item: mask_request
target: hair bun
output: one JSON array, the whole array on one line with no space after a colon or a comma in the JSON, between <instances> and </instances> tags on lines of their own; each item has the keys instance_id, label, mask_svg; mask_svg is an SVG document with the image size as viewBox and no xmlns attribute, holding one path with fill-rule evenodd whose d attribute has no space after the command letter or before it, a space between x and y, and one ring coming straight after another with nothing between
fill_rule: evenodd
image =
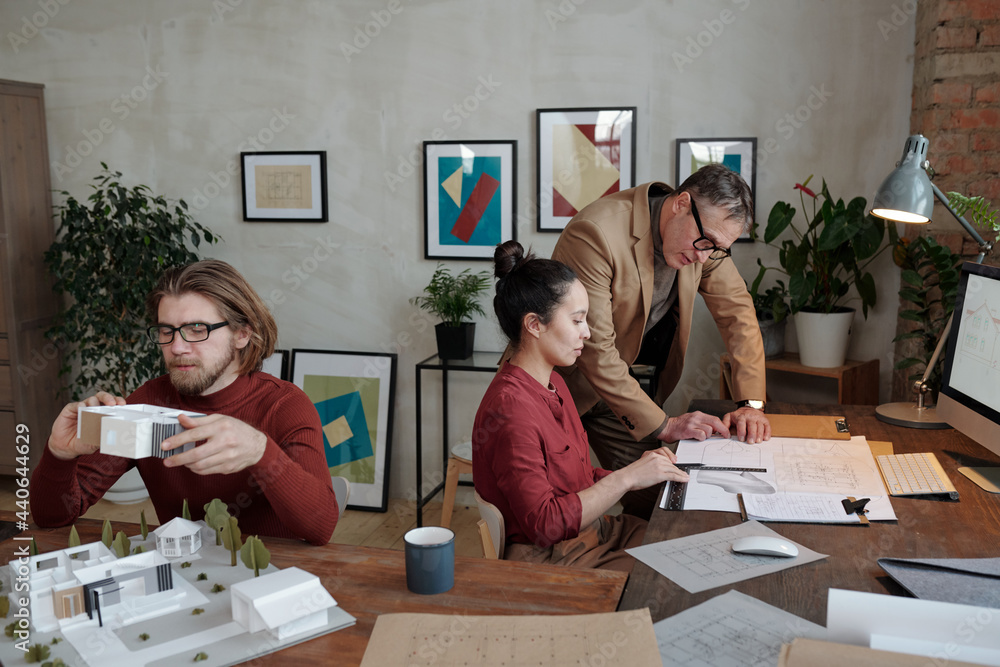
<instances>
[{"instance_id":1,"label":"hair bun","mask_svg":"<svg viewBox=\"0 0 1000 667\"><path fill-rule=\"evenodd\" d=\"M502 280L524 263L531 255L525 256L525 251L519 242L511 240L498 245L494 254L495 272L495 276L498 280Z\"/></svg>"}]
</instances>

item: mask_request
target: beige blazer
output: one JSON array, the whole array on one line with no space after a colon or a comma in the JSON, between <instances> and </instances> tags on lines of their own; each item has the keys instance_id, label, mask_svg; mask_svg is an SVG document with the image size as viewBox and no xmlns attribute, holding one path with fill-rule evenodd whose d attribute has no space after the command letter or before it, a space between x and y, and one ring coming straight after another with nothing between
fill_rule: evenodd
<instances>
[{"instance_id":1,"label":"beige blazer","mask_svg":"<svg viewBox=\"0 0 1000 667\"><path fill-rule=\"evenodd\" d=\"M651 304L653 285L653 244L648 197L650 183L605 197L585 207L570 221L557 242L552 257L572 267L587 290L590 299L588 321L592 334L575 366L558 370L563 374L581 416L602 398L638 441L658 429L667 417L659 405L651 399L628 372L638 355ZM743 279L730 259L686 266L677 273L679 324L656 392L658 400L665 400L676 387L681 375L691 330L695 295L700 293L716 323L733 362L734 397L738 400L765 398L765 366L762 340L751 299Z\"/></svg>"}]
</instances>

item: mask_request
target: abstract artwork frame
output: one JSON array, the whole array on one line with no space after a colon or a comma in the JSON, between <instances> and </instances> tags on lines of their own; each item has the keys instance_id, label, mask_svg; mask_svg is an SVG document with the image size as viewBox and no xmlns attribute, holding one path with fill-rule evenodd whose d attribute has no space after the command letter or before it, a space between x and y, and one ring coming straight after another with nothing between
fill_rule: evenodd
<instances>
[{"instance_id":1,"label":"abstract artwork frame","mask_svg":"<svg viewBox=\"0 0 1000 667\"><path fill-rule=\"evenodd\" d=\"M513 140L497 141L423 141L425 245L425 259L492 260L496 244L516 239L516 178L517 142Z\"/></svg>"},{"instance_id":2,"label":"abstract artwork frame","mask_svg":"<svg viewBox=\"0 0 1000 667\"><path fill-rule=\"evenodd\" d=\"M590 107L586 108L540 109L536 110L537 168L536 206L538 232L560 232L580 209L607 194L634 187L636 151L636 107L615 107L603 108Z\"/></svg>"},{"instance_id":3,"label":"abstract artwork frame","mask_svg":"<svg viewBox=\"0 0 1000 667\"><path fill-rule=\"evenodd\" d=\"M676 140L675 163L676 186L678 186L698 168L710 163L721 163L740 174L749 185L755 206L756 200L756 153L757 141L756 137L738 137L734 138L685 138ZM739 237L737 241L753 241L748 231Z\"/></svg>"},{"instance_id":4,"label":"abstract artwork frame","mask_svg":"<svg viewBox=\"0 0 1000 667\"><path fill-rule=\"evenodd\" d=\"M290 377L289 369L290 369L290 350L275 349L273 354L263 361L262 371L270 374L282 380L289 381Z\"/></svg>"},{"instance_id":5,"label":"abstract artwork frame","mask_svg":"<svg viewBox=\"0 0 1000 667\"><path fill-rule=\"evenodd\" d=\"M323 446L331 476L344 476L351 484L349 509L383 512L387 510L397 358L396 353L389 353L293 349L291 374L293 383L305 392L316 407L323 431Z\"/></svg>"},{"instance_id":6,"label":"abstract artwork frame","mask_svg":"<svg viewBox=\"0 0 1000 667\"><path fill-rule=\"evenodd\" d=\"M243 207L243 220L250 222L329 222L327 186L326 151L294 151L290 152L241 152Z\"/></svg>"}]
</instances>

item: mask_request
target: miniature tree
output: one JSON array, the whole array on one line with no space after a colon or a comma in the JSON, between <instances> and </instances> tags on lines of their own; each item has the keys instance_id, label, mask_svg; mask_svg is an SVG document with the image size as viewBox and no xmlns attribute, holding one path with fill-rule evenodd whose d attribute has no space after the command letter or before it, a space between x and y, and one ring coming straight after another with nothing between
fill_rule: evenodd
<instances>
[{"instance_id":1,"label":"miniature tree","mask_svg":"<svg viewBox=\"0 0 1000 667\"><path fill-rule=\"evenodd\" d=\"M101 540L104 545L110 549L112 544L113 536L112 528L109 520L105 519L102 529L102 536Z\"/></svg>"},{"instance_id":2,"label":"miniature tree","mask_svg":"<svg viewBox=\"0 0 1000 667\"><path fill-rule=\"evenodd\" d=\"M25 662L32 663L41 661L48 658L50 654L50 647L40 644L30 646L25 656Z\"/></svg>"},{"instance_id":3,"label":"miniature tree","mask_svg":"<svg viewBox=\"0 0 1000 667\"><path fill-rule=\"evenodd\" d=\"M9 604L10 602L8 596L0 596L0 618L7 618L9 611Z\"/></svg>"},{"instance_id":4,"label":"miniature tree","mask_svg":"<svg viewBox=\"0 0 1000 667\"><path fill-rule=\"evenodd\" d=\"M70 531L68 541L68 546L72 548L72 547L76 547L81 545L81 540L74 524Z\"/></svg>"},{"instance_id":5,"label":"miniature tree","mask_svg":"<svg viewBox=\"0 0 1000 667\"><path fill-rule=\"evenodd\" d=\"M259 576L260 569L265 568L269 565L270 559L270 554L258 536L250 536L240 551L242 562L249 568L254 570L254 577Z\"/></svg>"},{"instance_id":6,"label":"miniature tree","mask_svg":"<svg viewBox=\"0 0 1000 667\"><path fill-rule=\"evenodd\" d=\"M191 516L188 501L186 498L183 500L182 515L181 513L182 518L189 521L191 520Z\"/></svg>"},{"instance_id":7,"label":"miniature tree","mask_svg":"<svg viewBox=\"0 0 1000 667\"><path fill-rule=\"evenodd\" d=\"M148 527L144 513L144 510L141 510L140 515L140 529L143 540L147 540L149 531Z\"/></svg>"},{"instance_id":8,"label":"miniature tree","mask_svg":"<svg viewBox=\"0 0 1000 667\"><path fill-rule=\"evenodd\" d=\"M242 545L241 540L241 534L236 517L230 517L227 523L222 529L222 540L225 547L231 551L231 566L237 566L237 552L240 551Z\"/></svg>"},{"instance_id":9,"label":"miniature tree","mask_svg":"<svg viewBox=\"0 0 1000 667\"><path fill-rule=\"evenodd\" d=\"M38 555L39 551L37 543L34 537L32 537L29 547L29 555L34 556Z\"/></svg>"},{"instance_id":10,"label":"miniature tree","mask_svg":"<svg viewBox=\"0 0 1000 667\"><path fill-rule=\"evenodd\" d=\"M226 504L216 497L209 503L204 506L206 523L216 531L216 545L222 545L222 529L228 522L230 515Z\"/></svg>"},{"instance_id":11,"label":"miniature tree","mask_svg":"<svg viewBox=\"0 0 1000 667\"><path fill-rule=\"evenodd\" d=\"M119 558L122 558L129 555L131 546L129 540L123 531L119 531L116 536L112 545L114 551Z\"/></svg>"},{"instance_id":12,"label":"miniature tree","mask_svg":"<svg viewBox=\"0 0 1000 667\"><path fill-rule=\"evenodd\" d=\"M133 554L140 554L144 552L144 549L142 545L138 545L133 549Z\"/></svg>"}]
</instances>

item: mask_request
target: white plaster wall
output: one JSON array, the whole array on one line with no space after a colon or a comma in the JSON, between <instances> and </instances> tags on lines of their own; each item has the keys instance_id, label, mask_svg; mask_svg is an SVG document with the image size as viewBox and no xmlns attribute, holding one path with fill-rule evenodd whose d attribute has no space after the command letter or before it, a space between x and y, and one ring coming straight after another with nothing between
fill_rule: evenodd
<instances>
[{"instance_id":1,"label":"white plaster wall","mask_svg":"<svg viewBox=\"0 0 1000 667\"><path fill-rule=\"evenodd\" d=\"M792 185L813 173L843 198L870 194L895 162L907 132L912 82L913 16L903 17L892 0L710 0L505 0L353 0L349 1L203 0L9 0L0 4L0 78L45 83L53 186L84 198L102 160L157 192L186 199L202 222L226 239L212 253L238 267L272 305L281 329L281 346L399 353L390 494L414 496L414 363L434 352L432 323L407 301L425 285L436 263L423 259L421 143L439 128L448 139L516 139L518 143L518 239L547 257L557 236L534 232L535 151L534 110L546 107L637 105L637 179L673 181L675 137L757 136L762 151L757 180L757 213L763 220L776 199L793 197ZM237 161L239 150L252 150L251 136L266 150L327 150L331 222L324 224L242 223ZM858 318L849 356L882 359L883 395L887 394L899 274L887 259L877 266L880 304L866 322ZM720 337L702 308L684 380L667 407L677 413L692 396L715 397ZM455 440L465 435L490 375L453 377L451 430ZM425 443L439 438L437 380L425 374ZM773 263L773 253L757 244L742 244L734 252L741 271L752 280L758 255ZM492 317L480 322L478 349L503 347ZM455 267L489 268L488 263L452 262Z\"/></svg>"}]
</instances>

